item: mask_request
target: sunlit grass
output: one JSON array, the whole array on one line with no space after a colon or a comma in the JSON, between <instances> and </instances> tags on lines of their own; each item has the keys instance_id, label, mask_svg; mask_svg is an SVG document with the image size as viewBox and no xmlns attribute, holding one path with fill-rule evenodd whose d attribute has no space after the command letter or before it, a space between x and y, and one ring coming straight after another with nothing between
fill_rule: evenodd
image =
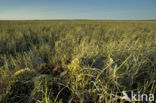
<instances>
[{"instance_id":1,"label":"sunlit grass","mask_svg":"<svg viewBox=\"0 0 156 103\"><path fill-rule=\"evenodd\" d=\"M132 91L140 91L143 93L154 93L156 90L155 82L156 76L156 21L1 21L0 24L0 96L0 102L5 103L35 103L61 103L72 102L77 103L81 102L88 103L101 103L105 102L110 103L115 103L119 100L123 102L120 94L124 91L128 92ZM22 75L20 77L15 75Z\"/></svg>"}]
</instances>

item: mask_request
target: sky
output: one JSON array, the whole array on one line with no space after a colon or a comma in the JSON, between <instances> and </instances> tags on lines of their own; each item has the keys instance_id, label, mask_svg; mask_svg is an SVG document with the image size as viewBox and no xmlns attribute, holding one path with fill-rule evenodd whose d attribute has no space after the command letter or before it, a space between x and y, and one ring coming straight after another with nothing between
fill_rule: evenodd
<instances>
[{"instance_id":1,"label":"sky","mask_svg":"<svg viewBox=\"0 0 156 103\"><path fill-rule=\"evenodd\" d=\"M152 19L156 19L156 0L0 0L0 20L41 20L70 19L83 19L102 20L141 20Z\"/></svg>"}]
</instances>

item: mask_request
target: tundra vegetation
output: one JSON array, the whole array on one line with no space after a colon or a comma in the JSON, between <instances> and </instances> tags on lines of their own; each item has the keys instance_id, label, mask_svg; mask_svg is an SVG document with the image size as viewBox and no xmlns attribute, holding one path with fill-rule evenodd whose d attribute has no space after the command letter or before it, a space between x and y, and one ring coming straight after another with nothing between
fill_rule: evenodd
<instances>
[{"instance_id":1,"label":"tundra vegetation","mask_svg":"<svg viewBox=\"0 0 156 103\"><path fill-rule=\"evenodd\" d=\"M71 20L67 21L64 20L60 21L0 21L0 103L73 103L110 103L123 102L126 100L122 100L122 92L130 93L131 91L150 94L154 94L156 90L156 21L107 21Z\"/></svg>"}]
</instances>

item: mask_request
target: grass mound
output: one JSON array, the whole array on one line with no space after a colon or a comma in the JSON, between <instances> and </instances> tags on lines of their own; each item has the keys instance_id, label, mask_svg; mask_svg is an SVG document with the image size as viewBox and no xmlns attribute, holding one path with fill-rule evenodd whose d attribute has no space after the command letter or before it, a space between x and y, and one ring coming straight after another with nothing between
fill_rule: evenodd
<instances>
[{"instance_id":1,"label":"grass mound","mask_svg":"<svg viewBox=\"0 0 156 103\"><path fill-rule=\"evenodd\" d=\"M33 79L35 83L35 87L31 93L30 100L29 98L30 102L31 103L39 101L45 103L52 103L60 101L63 101L63 103L67 103L68 102L71 95L71 93L70 89L69 89L65 86L62 84L61 85L61 80L60 80L57 78L50 75L44 75L46 74L38 76Z\"/></svg>"},{"instance_id":2,"label":"grass mound","mask_svg":"<svg viewBox=\"0 0 156 103\"><path fill-rule=\"evenodd\" d=\"M26 103L30 95L32 90L33 90L34 86L34 82L33 82L32 78L36 76L38 74L34 71L29 69L30 68L24 68L26 69L22 69L18 71L13 74L9 83L9 88L8 86L7 91L2 100L3 103L16 103L14 102Z\"/></svg>"}]
</instances>

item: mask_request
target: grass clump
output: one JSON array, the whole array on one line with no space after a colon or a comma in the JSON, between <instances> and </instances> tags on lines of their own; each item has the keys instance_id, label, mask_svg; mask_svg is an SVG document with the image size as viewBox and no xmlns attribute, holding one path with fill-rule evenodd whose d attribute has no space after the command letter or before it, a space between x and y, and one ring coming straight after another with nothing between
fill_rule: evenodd
<instances>
[{"instance_id":1,"label":"grass clump","mask_svg":"<svg viewBox=\"0 0 156 103\"><path fill-rule=\"evenodd\" d=\"M31 93L30 100L30 102L36 102L38 101L46 103L55 103L59 101L62 101L66 103L68 101L71 94L71 92L68 88L63 85L61 85L61 81L54 77L49 75L41 75L34 78L35 86L35 87Z\"/></svg>"},{"instance_id":2,"label":"grass clump","mask_svg":"<svg viewBox=\"0 0 156 103\"><path fill-rule=\"evenodd\" d=\"M38 74L34 71L29 69L30 68L24 68L26 69L22 69L14 73L11 78L9 82L9 85L5 94L4 95L3 99L2 97L2 102L5 103L12 102L10 103L19 102L23 102L27 103L25 102L27 101L29 96L30 96L31 91L34 87L34 82L32 80L33 77L37 75Z\"/></svg>"}]
</instances>

